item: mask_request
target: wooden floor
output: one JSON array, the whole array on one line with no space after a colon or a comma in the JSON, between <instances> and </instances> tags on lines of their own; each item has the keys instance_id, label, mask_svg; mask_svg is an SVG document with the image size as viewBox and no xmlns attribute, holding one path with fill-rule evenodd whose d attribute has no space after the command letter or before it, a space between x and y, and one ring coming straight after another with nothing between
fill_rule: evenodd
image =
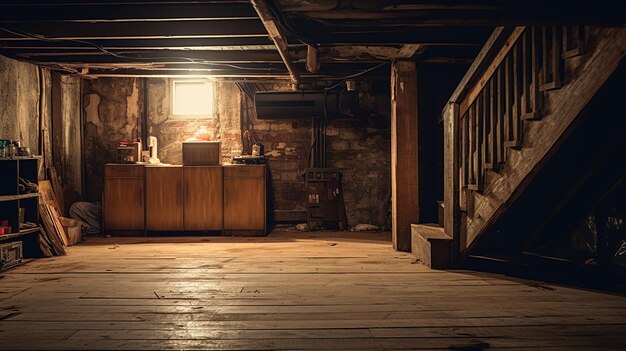
<instances>
[{"instance_id":1,"label":"wooden floor","mask_svg":"<svg viewBox=\"0 0 626 351\"><path fill-rule=\"evenodd\" d=\"M242 349L265 350L283 349L340 350L363 349L444 349L467 350L496 349L608 349L623 350L626 345L626 297L472 272L434 271L415 263L410 255L392 251L389 233L322 233L276 232L266 238L201 237L189 238L93 238L69 249L69 256L37 260L5 273L0 280L0 350L63 350Z\"/></svg>"}]
</instances>

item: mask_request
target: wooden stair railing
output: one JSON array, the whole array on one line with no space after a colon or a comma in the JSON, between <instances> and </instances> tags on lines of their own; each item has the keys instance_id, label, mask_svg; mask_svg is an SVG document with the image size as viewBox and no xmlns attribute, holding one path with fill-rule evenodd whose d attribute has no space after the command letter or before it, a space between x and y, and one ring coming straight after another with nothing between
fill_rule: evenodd
<instances>
[{"instance_id":1,"label":"wooden stair railing","mask_svg":"<svg viewBox=\"0 0 626 351\"><path fill-rule=\"evenodd\" d=\"M448 203L458 204L459 211L471 211L472 204L466 192L471 191L481 193L485 187L486 172L499 170L507 161L509 152L523 147L523 122L542 120L543 93L561 88L565 81L563 75L564 59L582 55L584 47L585 26L520 26L512 28L499 27L494 32L450 99L448 107L444 112L444 118L454 122L444 122L448 135L443 137L446 143L444 150L447 156L444 175L446 214L454 218L445 221L447 235L459 231L451 226L459 226L460 214L449 211ZM456 242L457 249L463 247L462 243Z\"/></svg>"},{"instance_id":2,"label":"wooden stair railing","mask_svg":"<svg viewBox=\"0 0 626 351\"><path fill-rule=\"evenodd\" d=\"M483 190L486 170L496 170L507 161L508 150L521 148L523 140L523 120L541 120L542 92L561 88L563 79L563 59L582 54L582 26L574 27L552 27L516 27L511 34L477 83L461 101L459 107L461 145L460 150L460 174L461 188L479 192ZM571 32L576 34L574 41Z\"/></svg>"}]
</instances>

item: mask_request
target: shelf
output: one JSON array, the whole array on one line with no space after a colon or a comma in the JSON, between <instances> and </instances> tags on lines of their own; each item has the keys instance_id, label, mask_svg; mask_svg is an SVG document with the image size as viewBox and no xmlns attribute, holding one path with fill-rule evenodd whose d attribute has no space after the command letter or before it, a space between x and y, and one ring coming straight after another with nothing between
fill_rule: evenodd
<instances>
[{"instance_id":1,"label":"shelf","mask_svg":"<svg viewBox=\"0 0 626 351\"><path fill-rule=\"evenodd\" d=\"M2 241L30 234L41 231L41 227L33 227L35 228L30 228L19 231L21 232L16 233L6 234L0 235L0 241Z\"/></svg>"},{"instance_id":2,"label":"shelf","mask_svg":"<svg viewBox=\"0 0 626 351\"><path fill-rule=\"evenodd\" d=\"M0 202L11 201L33 198L39 197L39 193L30 193L28 194L12 195L8 195L0 196Z\"/></svg>"}]
</instances>

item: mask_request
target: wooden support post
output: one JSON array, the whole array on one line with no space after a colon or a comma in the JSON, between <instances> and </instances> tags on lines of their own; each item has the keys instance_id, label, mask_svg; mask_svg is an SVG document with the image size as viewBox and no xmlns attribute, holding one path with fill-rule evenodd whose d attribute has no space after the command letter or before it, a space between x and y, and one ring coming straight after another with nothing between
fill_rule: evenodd
<instances>
[{"instance_id":1,"label":"wooden support post","mask_svg":"<svg viewBox=\"0 0 626 351\"><path fill-rule=\"evenodd\" d=\"M391 125L392 131L391 150L392 158L391 162L392 182L392 239L394 249L407 252L411 251L411 224L417 224L419 220L418 163L418 133L417 76L415 63L408 61L398 61L393 63L391 77Z\"/></svg>"},{"instance_id":2,"label":"wooden support post","mask_svg":"<svg viewBox=\"0 0 626 351\"><path fill-rule=\"evenodd\" d=\"M451 256L453 263L458 256L465 244L460 235L460 222L461 214L459 194L461 190L460 181L460 174L459 170L461 153L460 152L460 127L459 104L455 103L449 103L444 113L443 119L444 125L444 201L445 208L444 227L445 233L453 239L453 246Z\"/></svg>"}]
</instances>

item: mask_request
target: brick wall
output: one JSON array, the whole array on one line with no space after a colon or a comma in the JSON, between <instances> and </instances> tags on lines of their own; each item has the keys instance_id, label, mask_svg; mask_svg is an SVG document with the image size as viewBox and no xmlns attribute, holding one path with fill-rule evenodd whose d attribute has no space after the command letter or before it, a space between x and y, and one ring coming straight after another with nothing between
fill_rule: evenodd
<instances>
[{"instance_id":1,"label":"brick wall","mask_svg":"<svg viewBox=\"0 0 626 351\"><path fill-rule=\"evenodd\" d=\"M344 197L348 222L352 226L359 223L367 223L383 226L389 226L390 186L390 130L389 109L388 82L376 82L377 86L361 84L365 92L361 97L362 103L378 113L374 115L369 113L350 121L331 121L327 127L327 166L340 169L343 176ZM308 155L311 144L311 120L257 120L253 106L253 102L244 97L242 110L244 127L250 129L265 147L266 154L270 157L270 168L273 192L272 197L274 209L280 218L298 218L304 215L306 198L302 173L308 164ZM287 90L286 86L274 85L273 90Z\"/></svg>"}]
</instances>

